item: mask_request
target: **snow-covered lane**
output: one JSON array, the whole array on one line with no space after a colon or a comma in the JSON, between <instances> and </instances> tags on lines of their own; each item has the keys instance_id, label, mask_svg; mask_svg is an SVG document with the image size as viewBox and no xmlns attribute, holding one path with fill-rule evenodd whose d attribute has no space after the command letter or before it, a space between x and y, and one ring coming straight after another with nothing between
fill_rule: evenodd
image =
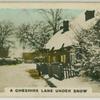
<instances>
[{"instance_id":1,"label":"snow-covered lane","mask_svg":"<svg viewBox=\"0 0 100 100\"><path fill-rule=\"evenodd\" d=\"M47 83L42 78L38 79L34 79L31 77L30 76L28 72L26 72L26 70L31 69L35 69L36 67L36 65L34 64L20 64L18 65L4 66L0 66L0 91L2 91L5 89L3 88L10 87L49 87Z\"/></svg>"}]
</instances>

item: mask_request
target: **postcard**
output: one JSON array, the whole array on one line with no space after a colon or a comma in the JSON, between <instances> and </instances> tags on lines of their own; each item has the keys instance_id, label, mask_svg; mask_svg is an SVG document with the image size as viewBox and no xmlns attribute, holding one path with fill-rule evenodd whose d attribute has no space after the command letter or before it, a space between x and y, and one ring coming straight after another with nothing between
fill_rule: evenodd
<instances>
[{"instance_id":1,"label":"postcard","mask_svg":"<svg viewBox=\"0 0 100 100\"><path fill-rule=\"evenodd\" d=\"M45 2L38 3L34 2L21 2L17 3L13 2L9 3L5 2L1 2L0 5L0 97L51 97L65 97L63 98L72 97L100 97L100 3L77 3Z\"/></svg>"}]
</instances>

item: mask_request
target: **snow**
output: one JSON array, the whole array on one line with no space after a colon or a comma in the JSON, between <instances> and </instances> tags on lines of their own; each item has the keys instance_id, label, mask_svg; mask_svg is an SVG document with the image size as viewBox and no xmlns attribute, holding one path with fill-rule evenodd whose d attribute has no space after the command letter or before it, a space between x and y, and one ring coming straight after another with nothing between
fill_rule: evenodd
<instances>
[{"instance_id":1,"label":"snow","mask_svg":"<svg viewBox=\"0 0 100 100\"><path fill-rule=\"evenodd\" d=\"M75 39L75 35L73 31L68 31L64 33L63 32L62 34L63 30L61 30L55 34L49 41L46 45L47 50L48 49L52 49L54 47L55 50L59 49L63 46L61 45L65 45L62 47L65 47L77 44L78 43Z\"/></svg>"},{"instance_id":2,"label":"snow","mask_svg":"<svg viewBox=\"0 0 100 100\"><path fill-rule=\"evenodd\" d=\"M30 49L26 48L28 49L24 49L23 52L26 53L30 53L28 52L32 53L36 50Z\"/></svg>"},{"instance_id":3,"label":"snow","mask_svg":"<svg viewBox=\"0 0 100 100\"><path fill-rule=\"evenodd\" d=\"M36 64L23 64L25 63L17 65L13 65L9 66L9 65L4 66L0 66L0 91L2 91L5 89L3 88L12 87L49 87L47 83L42 78L38 79L35 79L31 77L30 76L28 72L26 72L27 70L34 69L36 68Z\"/></svg>"},{"instance_id":4,"label":"snow","mask_svg":"<svg viewBox=\"0 0 100 100\"><path fill-rule=\"evenodd\" d=\"M16 44L14 45L18 46L18 47L12 48L11 48L9 53L9 57L13 57L14 59L14 57L19 58L17 57L22 57L22 54L25 53L33 53L35 50L28 48L23 49L21 46L20 47L18 45L21 45L19 44L17 44L15 41Z\"/></svg>"},{"instance_id":5,"label":"snow","mask_svg":"<svg viewBox=\"0 0 100 100\"><path fill-rule=\"evenodd\" d=\"M78 31L79 32L83 29L89 29L96 24L97 20L98 20L98 16L96 16L93 18L86 21L85 20L85 14L83 13L80 15L71 22L70 25L71 29L75 32L76 31L77 32ZM99 19L100 19L100 18L99 17Z\"/></svg>"},{"instance_id":6,"label":"snow","mask_svg":"<svg viewBox=\"0 0 100 100\"><path fill-rule=\"evenodd\" d=\"M46 45L46 49L52 49L54 46L55 51L56 49L60 49L62 46L63 44L64 46L65 47L78 44L78 42L75 38L75 34L77 34L77 32L81 32L82 29L89 29L94 26L99 19L100 19L100 15L97 14L98 12L95 13L95 17L87 21L85 21L85 14L83 14L86 12L81 13L78 17L71 21L69 26L71 27L69 27L70 31L68 31L62 34L63 30L58 31L52 38L51 36L51 38Z\"/></svg>"},{"instance_id":7,"label":"snow","mask_svg":"<svg viewBox=\"0 0 100 100\"><path fill-rule=\"evenodd\" d=\"M93 92L100 92L100 83L95 81L91 81L87 78L78 77L63 79L65 80L60 81L52 77L52 78L49 79L50 83L51 82L56 86L58 87L56 88L64 88L68 87L73 88L82 88L80 87L87 88L92 88Z\"/></svg>"}]
</instances>

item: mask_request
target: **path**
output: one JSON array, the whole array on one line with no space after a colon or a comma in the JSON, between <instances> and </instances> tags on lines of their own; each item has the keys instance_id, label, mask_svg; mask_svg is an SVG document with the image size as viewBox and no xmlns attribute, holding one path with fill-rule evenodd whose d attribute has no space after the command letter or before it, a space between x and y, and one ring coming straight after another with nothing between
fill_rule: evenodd
<instances>
[{"instance_id":1,"label":"path","mask_svg":"<svg viewBox=\"0 0 100 100\"><path fill-rule=\"evenodd\" d=\"M35 64L20 64L18 65L4 66L0 66L0 91L3 91L5 87L49 87L45 80L41 79L43 78L39 79L34 79L31 77L30 76L28 72L26 72L26 70L36 68Z\"/></svg>"},{"instance_id":2,"label":"path","mask_svg":"<svg viewBox=\"0 0 100 100\"><path fill-rule=\"evenodd\" d=\"M40 88L45 87L56 87L60 88L63 87L61 88L70 87L90 87L92 88L94 92L100 92L100 82L92 81L89 80L85 78L84 79L80 77L76 77L68 79L63 79L65 80L60 81L54 78L47 78L47 81L45 81L45 80L41 78L42 79L35 79L31 77L30 76L28 72L26 72L26 70L31 69L35 69L36 67L36 65L34 64L18 64L20 65L4 66L0 66L0 91L3 91L5 87L33 87L31 88L35 87L39 87L37 88L42 87ZM49 86L50 85L52 86Z\"/></svg>"}]
</instances>

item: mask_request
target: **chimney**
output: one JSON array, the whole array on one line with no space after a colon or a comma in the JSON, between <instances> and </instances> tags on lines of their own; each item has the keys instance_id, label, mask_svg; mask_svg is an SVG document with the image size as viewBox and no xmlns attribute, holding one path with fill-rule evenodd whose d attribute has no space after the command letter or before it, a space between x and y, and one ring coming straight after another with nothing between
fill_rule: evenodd
<instances>
[{"instance_id":1,"label":"chimney","mask_svg":"<svg viewBox=\"0 0 100 100\"><path fill-rule=\"evenodd\" d=\"M89 20L90 19L94 18L95 10L89 11L88 9L85 13L85 21Z\"/></svg>"},{"instance_id":2,"label":"chimney","mask_svg":"<svg viewBox=\"0 0 100 100\"><path fill-rule=\"evenodd\" d=\"M63 21L63 33L67 31L69 31L69 21L68 20L66 21L67 20Z\"/></svg>"}]
</instances>

